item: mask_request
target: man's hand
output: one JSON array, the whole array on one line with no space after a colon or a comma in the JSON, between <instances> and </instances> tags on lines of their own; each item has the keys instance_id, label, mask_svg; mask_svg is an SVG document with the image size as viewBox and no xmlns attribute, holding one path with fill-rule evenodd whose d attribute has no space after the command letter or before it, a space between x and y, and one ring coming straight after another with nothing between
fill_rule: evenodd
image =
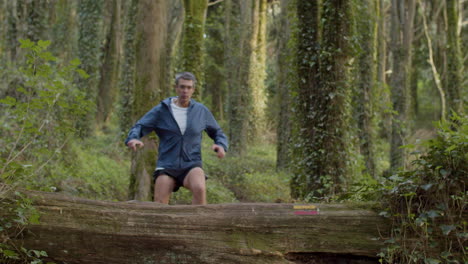
<instances>
[{"instance_id":1,"label":"man's hand","mask_svg":"<svg viewBox=\"0 0 468 264\"><path fill-rule=\"evenodd\" d=\"M222 146L215 144L212 146L212 150L216 152L217 153L217 157L221 159L222 158L224 158L225 154L224 148Z\"/></svg>"},{"instance_id":2,"label":"man's hand","mask_svg":"<svg viewBox=\"0 0 468 264\"><path fill-rule=\"evenodd\" d=\"M128 147L134 151L137 151L137 147L141 148L145 145L144 144L142 141L135 139L131 139L133 140L130 140L127 144Z\"/></svg>"}]
</instances>

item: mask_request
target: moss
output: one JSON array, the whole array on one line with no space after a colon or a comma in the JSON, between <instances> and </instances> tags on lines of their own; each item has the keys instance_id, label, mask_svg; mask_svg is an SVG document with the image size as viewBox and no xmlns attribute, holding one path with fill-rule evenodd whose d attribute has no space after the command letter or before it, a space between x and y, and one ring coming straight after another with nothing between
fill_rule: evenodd
<instances>
[{"instance_id":1,"label":"moss","mask_svg":"<svg viewBox=\"0 0 468 264\"><path fill-rule=\"evenodd\" d=\"M185 0L184 3L185 13L185 17L183 33L183 71L188 71L193 73L197 79L197 88L195 91L194 98L198 100L202 100L202 88L204 84L203 67L203 58L204 32L206 11L208 2L207 0Z\"/></svg>"}]
</instances>

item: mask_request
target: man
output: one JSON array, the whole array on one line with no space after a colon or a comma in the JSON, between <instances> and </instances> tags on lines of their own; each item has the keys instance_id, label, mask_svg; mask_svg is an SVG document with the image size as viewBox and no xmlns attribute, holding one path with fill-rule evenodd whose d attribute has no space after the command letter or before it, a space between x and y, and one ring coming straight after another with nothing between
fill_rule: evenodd
<instances>
[{"instance_id":1,"label":"man","mask_svg":"<svg viewBox=\"0 0 468 264\"><path fill-rule=\"evenodd\" d=\"M201 149L202 132L205 131L214 141L212 148L219 158L223 158L228 147L227 138L209 110L202 104L191 99L195 90L196 78L192 73L184 72L176 76L175 85L176 97L167 98L144 115L131 129L125 142L129 148L135 151L145 145L138 139L155 130L160 140L157 164L153 177L155 181L154 194L154 202L168 204L171 193L177 191L181 186L190 190L193 196L192 204L206 204L206 178L202 168Z\"/></svg>"}]
</instances>

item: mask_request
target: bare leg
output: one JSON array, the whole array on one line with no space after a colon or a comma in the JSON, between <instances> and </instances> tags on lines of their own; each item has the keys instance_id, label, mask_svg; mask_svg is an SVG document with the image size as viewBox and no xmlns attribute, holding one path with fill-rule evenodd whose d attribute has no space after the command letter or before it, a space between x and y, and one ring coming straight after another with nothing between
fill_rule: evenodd
<instances>
[{"instance_id":1,"label":"bare leg","mask_svg":"<svg viewBox=\"0 0 468 264\"><path fill-rule=\"evenodd\" d=\"M169 202L170 196L176 184L174 179L166 175L161 175L156 178L154 190L154 201L159 203L168 204Z\"/></svg>"},{"instance_id":2,"label":"bare leg","mask_svg":"<svg viewBox=\"0 0 468 264\"><path fill-rule=\"evenodd\" d=\"M206 199L206 187L205 176L204 171L200 168L198 167L194 167L196 168L191 169L184 180L184 187L185 187L191 191L193 196L192 203L192 204L197 205L203 205L207 204Z\"/></svg>"}]
</instances>

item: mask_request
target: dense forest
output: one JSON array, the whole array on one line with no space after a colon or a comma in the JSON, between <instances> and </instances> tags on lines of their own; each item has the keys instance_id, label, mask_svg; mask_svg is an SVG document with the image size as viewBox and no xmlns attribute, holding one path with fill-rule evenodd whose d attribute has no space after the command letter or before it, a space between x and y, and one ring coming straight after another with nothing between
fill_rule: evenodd
<instances>
[{"instance_id":1,"label":"dense forest","mask_svg":"<svg viewBox=\"0 0 468 264\"><path fill-rule=\"evenodd\" d=\"M229 138L230 146L225 159L219 161L210 149L211 140L205 135L203 146L204 169L208 175L207 188L208 203L255 202L274 202L283 203L306 202L383 201L383 214L393 218L399 229L381 258L390 263L466 263L467 229L466 217L468 167L467 68L467 2L462 0L80 0L0 0L0 146L0 188L0 194L16 188L54 192L100 200L152 200L152 179L159 141L154 134L143 138L146 147L132 154L123 143L129 130L140 117L165 98L175 95L173 78L177 72L190 71L199 79L194 98L209 108ZM410 245L401 246L396 242L412 233L424 245L419 253ZM182 190L172 195L171 204L187 204L190 200L190 192ZM0 241L0 259L7 258L8 243ZM437 246L431 247L432 237L444 236Z\"/></svg>"}]
</instances>

